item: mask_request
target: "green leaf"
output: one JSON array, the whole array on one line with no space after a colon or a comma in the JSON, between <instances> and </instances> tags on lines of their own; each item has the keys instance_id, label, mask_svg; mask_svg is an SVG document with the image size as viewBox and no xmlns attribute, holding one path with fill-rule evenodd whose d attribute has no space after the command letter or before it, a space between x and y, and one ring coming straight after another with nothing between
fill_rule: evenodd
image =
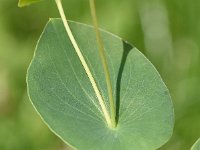
<instances>
[{"instance_id":1,"label":"green leaf","mask_svg":"<svg viewBox=\"0 0 200 150\"><path fill-rule=\"evenodd\" d=\"M200 138L199 138L192 147L191 150L200 150Z\"/></svg>"},{"instance_id":2,"label":"green leaf","mask_svg":"<svg viewBox=\"0 0 200 150\"><path fill-rule=\"evenodd\" d=\"M42 0L19 0L18 5L19 7L23 7L29 5L33 3L40 2Z\"/></svg>"},{"instance_id":3,"label":"green leaf","mask_svg":"<svg viewBox=\"0 0 200 150\"><path fill-rule=\"evenodd\" d=\"M167 88L153 65L149 62L145 56L134 47L129 44L118 37L105 31L101 31L112 82L116 106L118 126L114 129L108 128L100 106L90 82L74 49L69 39L62 22L60 19L51 19L48 23L44 31L41 36L36 49L34 57L28 70L28 75L27 79L29 96L34 106L40 115L51 130L65 142L74 148L80 150L152 150L159 147L168 141L172 134L174 121L173 105ZM75 22L69 22L72 31L103 96L107 107L109 106L109 103L104 75L98 51L93 27Z\"/></svg>"}]
</instances>

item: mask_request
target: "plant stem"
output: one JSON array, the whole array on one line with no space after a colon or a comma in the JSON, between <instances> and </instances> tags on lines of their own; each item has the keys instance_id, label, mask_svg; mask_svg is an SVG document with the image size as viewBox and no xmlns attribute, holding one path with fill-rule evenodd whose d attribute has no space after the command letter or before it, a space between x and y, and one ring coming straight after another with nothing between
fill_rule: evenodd
<instances>
[{"instance_id":1,"label":"plant stem","mask_svg":"<svg viewBox=\"0 0 200 150\"><path fill-rule=\"evenodd\" d=\"M61 0L55 0L56 3L61 17L65 28L70 40L71 40L72 44L73 45L78 56L84 68L89 79L91 83L95 93L97 97L101 107L103 113L107 123L109 127L112 127L112 125L110 117L105 105L105 103L94 79L90 70L85 60L77 43L72 33L68 23L63 9Z\"/></svg>"},{"instance_id":2,"label":"plant stem","mask_svg":"<svg viewBox=\"0 0 200 150\"><path fill-rule=\"evenodd\" d=\"M105 76L107 87L109 99L110 107L111 119L112 123L112 127L116 128L116 122L115 117L116 115L115 110L115 106L113 96L112 86L111 81L110 75L107 62L104 50L103 42L101 37L100 35L100 31L99 31L97 18L95 4L95 0L89 0L90 4L91 13L93 22L96 35L97 45L98 43L98 48L102 63Z\"/></svg>"}]
</instances>

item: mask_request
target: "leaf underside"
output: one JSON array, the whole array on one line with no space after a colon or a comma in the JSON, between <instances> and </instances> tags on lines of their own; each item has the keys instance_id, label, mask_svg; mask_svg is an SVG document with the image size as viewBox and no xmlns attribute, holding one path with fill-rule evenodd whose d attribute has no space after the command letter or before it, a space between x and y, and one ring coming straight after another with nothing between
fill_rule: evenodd
<instances>
[{"instance_id":1,"label":"leaf underside","mask_svg":"<svg viewBox=\"0 0 200 150\"><path fill-rule=\"evenodd\" d=\"M51 19L46 26L39 40L34 57L28 70L27 79L29 96L34 106L40 115L51 130L65 142L75 149L84 150L152 150L157 148L166 143L171 136L174 122L173 105L167 88L163 82L160 76L154 67L140 51L118 37L105 31L101 31L112 82L116 108L118 125L116 129L111 129L107 127L102 111L89 80L71 43L60 19ZM105 101L108 110L109 104L106 86L103 70L99 56L93 27L86 25L70 21L69 23L72 31L77 42L97 83Z\"/></svg>"},{"instance_id":2,"label":"leaf underside","mask_svg":"<svg viewBox=\"0 0 200 150\"><path fill-rule=\"evenodd\" d=\"M200 150L200 138L199 138L192 147L191 150Z\"/></svg>"},{"instance_id":3,"label":"leaf underside","mask_svg":"<svg viewBox=\"0 0 200 150\"><path fill-rule=\"evenodd\" d=\"M40 2L42 0L19 0L18 5L19 7L23 7L29 5L33 3Z\"/></svg>"}]
</instances>

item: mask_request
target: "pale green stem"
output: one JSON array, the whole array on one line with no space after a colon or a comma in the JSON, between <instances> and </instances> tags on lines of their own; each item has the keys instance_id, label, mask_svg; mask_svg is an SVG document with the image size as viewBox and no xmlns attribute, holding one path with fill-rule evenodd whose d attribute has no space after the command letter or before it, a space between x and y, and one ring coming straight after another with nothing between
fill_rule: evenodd
<instances>
[{"instance_id":1,"label":"pale green stem","mask_svg":"<svg viewBox=\"0 0 200 150\"><path fill-rule=\"evenodd\" d=\"M109 71L107 61L104 50L103 42L101 37L100 35L100 31L99 31L97 18L95 4L95 0L89 0L90 2L91 13L93 22L96 35L97 45L98 43L98 48L102 63L105 76L107 87L109 99L110 107L111 119L112 123L112 127L116 127L116 123L115 116L116 116L115 107L113 96L113 94L111 80Z\"/></svg>"},{"instance_id":2,"label":"pale green stem","mask_svg":"<svg viewBox=\"0 0 200 150\"><path fill-rule=\"evenodd\" d=\"M61 0L55 0L56 3L61 17L65 28L70 40L71 40L72 45L73 45L78 56L84 68L89 79L91 83L95 93L97 97L103 113L107 123L109 127L112 127L112 125L110 117L105 105L105 103L94 79L90 70L85 60L77 43L72 33L68 23L63 9Z\"/></svg>"}]
</instances>

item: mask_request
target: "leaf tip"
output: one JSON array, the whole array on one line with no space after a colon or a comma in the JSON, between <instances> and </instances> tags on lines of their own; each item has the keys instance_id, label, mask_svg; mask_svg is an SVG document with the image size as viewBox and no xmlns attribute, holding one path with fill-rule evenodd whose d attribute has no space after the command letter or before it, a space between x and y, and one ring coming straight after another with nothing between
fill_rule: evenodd
<instances>
[{"instance_id":1,"label":"leaf tip","mask_svg":"<svg viewBox=\"0 0 200 150\"><path fill-rule=\"evenodd\" d=\"M49 18L49 21L51 21L55 18Z\"/></svg>"},{"instance_id":2,"label":"leaf tip","mask_svg":"<svg viewBox=\"0 0 200 150\"><path fill-rule=\"evenodd\" d=\"M23 7L28 6L34 3L42 1L40 0L19 0L18 5L18 7L21 7L19 8Z\"/></svg>"},{"instance_id":3,"label":"leaf tip","mask_svg":"<svg viewBox=\"0 0 200 150\"><path fill-rule=\"evenodd\" d=\"M22 0L19 0L18 4L18 8L19 6L20 8L26 6L20 1Z\"/></svg>"}]
</instances>

